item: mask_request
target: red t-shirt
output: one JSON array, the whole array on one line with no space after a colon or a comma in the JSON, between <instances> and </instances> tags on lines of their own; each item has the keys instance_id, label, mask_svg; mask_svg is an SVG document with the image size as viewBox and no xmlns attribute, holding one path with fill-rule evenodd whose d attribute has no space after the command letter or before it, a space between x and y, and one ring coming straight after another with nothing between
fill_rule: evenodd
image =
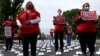
<instances>
[{"instance_id":1,"label":"red t-shirt","mask_svg":"<svg viewBox=\"0 0 100 56\"><path fill-rule=\"evenodd\" d=\"M54 27L55 25L54 30L55 31L64 31L64 24L55 23ZM65 21L65 17L63 16L61 16L62 20L60 20L64 22ZM57 15L56 17L58 17ZM60 17L60 16L59 15L59 17ZM54 19L55 19L55 18L54 17Z\"/></svg>"},{"instance_id":2,"label":"red t-shirt","mask_svg":"<svg viewBox=\"0 0 100 56\"><path fill-rule=\"evenodd\" d=\"M24 11L19 14L17 19L19 19L22 25L22 27L20 29L21 33L24 34L39 33L40 29L39 28L39 24L38 23L34 24L26 24L26 20L32 20L38 18L36 17L40 17L40 13L39 13L36 11L32 11L29 13L28 13L25 11ZM28 18L26 17L28 14Z\"/></svg>"},{"instance_id":3,"label":"red t-shirt","mask_svg":"<svg viewBox=\"0 0 100 56\"><path fill-rule=\"evenodd\" d=\"M12 34L15 33L16 29L15 30L16 23L12 20L8 20L4 21L2 25L3 27L3 28L8 25L12 28L11 29Z\"/></svg>"},{"instance_id":4,"label":"red t-shirt","mask_svg":"<svg viewBox=\"0 0 100 56\"><path fill-rule=\"evenodd\" d=\"M80 22L77 26L78 33L79 32L96 32L97 30L96 26L95 21L89 20L85 20L87 21ZM79 21L80 19L80 15L78 13L75 18L75 22Z\"/></svg>"},{"instance_id":5,"label":"red t-shirt","mask_svg":"<svg viewBox=\"0 0 100 56\"><path fill-rule=\"evenodd\" d=\"M51 30L50 32L50 36L53 36L53 32Z\"/></svg>"},{"instance_id":6,"label":"red t-shirt","mask_svg":"<svg viewBox=\"0 0 100 56\"><path fill-rule=\"evenodd\" d=\"M64 31L64 25L62 24L56 24L54 30L55 31Z\"/></svg>"}]
</instances>

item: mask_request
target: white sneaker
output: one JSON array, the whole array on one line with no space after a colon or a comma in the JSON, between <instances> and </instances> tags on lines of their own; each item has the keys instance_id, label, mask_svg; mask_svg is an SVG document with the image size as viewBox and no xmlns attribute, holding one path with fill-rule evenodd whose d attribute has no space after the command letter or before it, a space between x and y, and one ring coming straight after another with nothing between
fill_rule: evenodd
<instances>
[{"instance_id":1,"label":"white sneaker","mask_svg":"<svg viewBox=\"0 0 100 56\"><path fill-rule=\"evenodd\" d=\"M59 53L57 50L56 55L61 55L62 54L59 50Z\"/></svg>"},{"instance_id":2,"label":"white sneaker","mask_svg":"<svg viewBox=\"0 0 100 56\"><path fill-rule=\"evenodd\" d=\"M56 55L59 55L59 52L57 50Z\"/></svg>"},{"instance_id":3,"label":"white sneaker","mask_svg":"<svg viewBox=\"0 0 100 56\"><path fill-rule=\"evenodd\" d=\"M58 54L61 55L63 53L59 51Z\"/></svg>"}]
</instances>

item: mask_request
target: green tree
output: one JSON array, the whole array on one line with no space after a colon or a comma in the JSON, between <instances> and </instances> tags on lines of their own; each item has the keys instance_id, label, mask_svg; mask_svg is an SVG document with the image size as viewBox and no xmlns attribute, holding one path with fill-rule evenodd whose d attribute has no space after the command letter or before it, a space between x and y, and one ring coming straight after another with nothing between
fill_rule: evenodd
<instances>
[{"instance_id":1,"label":"green tree","mask_svg":"<svg viewBox=\"0 0 100 56\"><path fill-rule=\"evenodd\" d=\"M22 11L21 5L22 7L22 3L25 1L23 0L0 0L0 38L2 34L1 35L2 32L1 25L3 21L7 19L9 15L12 15L15 20L15 18L16 16L21 9Z\"/></svg>"},{"instance_id":2,"label":"green tree","mask_svg":"<svg viewBox=\"0 0 100 56\"><path fill-rule=\"evenodd\" d=\"M98 20L97 27L98 31L97 38L100 38L100 15L98 15Z\"/></svg>"},{"instance_id":3,"label":"green tree","mask_svg":"<svg viewBox=\"0 0 100 56\"><path fill-rule=\"evenodd\" d=\"M23 0L0 0L0 21L6 20L7 19L9 15L11 15L15 18L18 12L21 7L23 2L25 1Z\"/></svg>"},{"instance_id":4,"label":"green tree","mask_svg":"<svg viewBox=\"0 0 100 56\"><path fill-rule=\"evenodd\" d=\"M79 13L80 9L70 9L72 10L68 10L63 12L63 16L65 16L67 23L68 21L70 25L72 25L74 33L76 33L76 24L74 23L74 19L76 14Z\"/></svg>"},{"instance_id":5,"label":"green tree","mask_svg":"<svg viewBox=\"0 0 100 56\"><path fill-rule=\"evenodd\" d=\"M76 33L77 33L76 28L76 24L74 22L75 15L80 12L80 9L70 9L72 10L68 10L63 12L63 16L67 17L66 18L66 21L69 22L70 26L71 24L73 28L73 32ZM98 20L97 27L98 31L97 38L100 38L100 15L98 15Z\"/></svg>"}]
</instances>

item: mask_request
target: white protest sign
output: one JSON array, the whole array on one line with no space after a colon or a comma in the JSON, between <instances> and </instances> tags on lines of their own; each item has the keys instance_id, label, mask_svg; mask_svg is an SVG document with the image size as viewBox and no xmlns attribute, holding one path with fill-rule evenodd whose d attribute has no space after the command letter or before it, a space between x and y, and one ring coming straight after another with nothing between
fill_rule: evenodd
<instances>
[{"instance_id":1,"label":"white protest sign","mask_svg":"<svg viewBox=\"0 0 100 56\"><path fill-rule=\"evenodd\" d=\"M97 16L96 11L81 11L81 15L83 20L93 20L97 19Z\"/></svg>"},{"instance_id":2,"label":"white protest sign","mask_svg":"<svg viewBox=\"0 0 100 56\"><path fill-rule=\"evenodd\" d=\"M4 33L6 38L7 38L12 36L11 27L9 26L5 26L4 29Z\"/></svg>"}]
</instances>

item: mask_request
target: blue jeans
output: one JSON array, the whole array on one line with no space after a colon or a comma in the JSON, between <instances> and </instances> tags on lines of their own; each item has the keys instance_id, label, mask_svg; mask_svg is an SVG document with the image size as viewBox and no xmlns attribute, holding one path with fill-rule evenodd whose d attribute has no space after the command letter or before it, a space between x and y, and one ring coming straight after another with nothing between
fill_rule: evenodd
<instances>
[{"instance_id":1,"label":"blue jeans","mask_svg":"<svg viewBox=\"0 0 100 56\"><path fill-rule=\"evenodd\" d=\"M67 45L70 46L71 44L71 35L67 35L66 41L67 39Z\"/></svg>"}]
</instances>

